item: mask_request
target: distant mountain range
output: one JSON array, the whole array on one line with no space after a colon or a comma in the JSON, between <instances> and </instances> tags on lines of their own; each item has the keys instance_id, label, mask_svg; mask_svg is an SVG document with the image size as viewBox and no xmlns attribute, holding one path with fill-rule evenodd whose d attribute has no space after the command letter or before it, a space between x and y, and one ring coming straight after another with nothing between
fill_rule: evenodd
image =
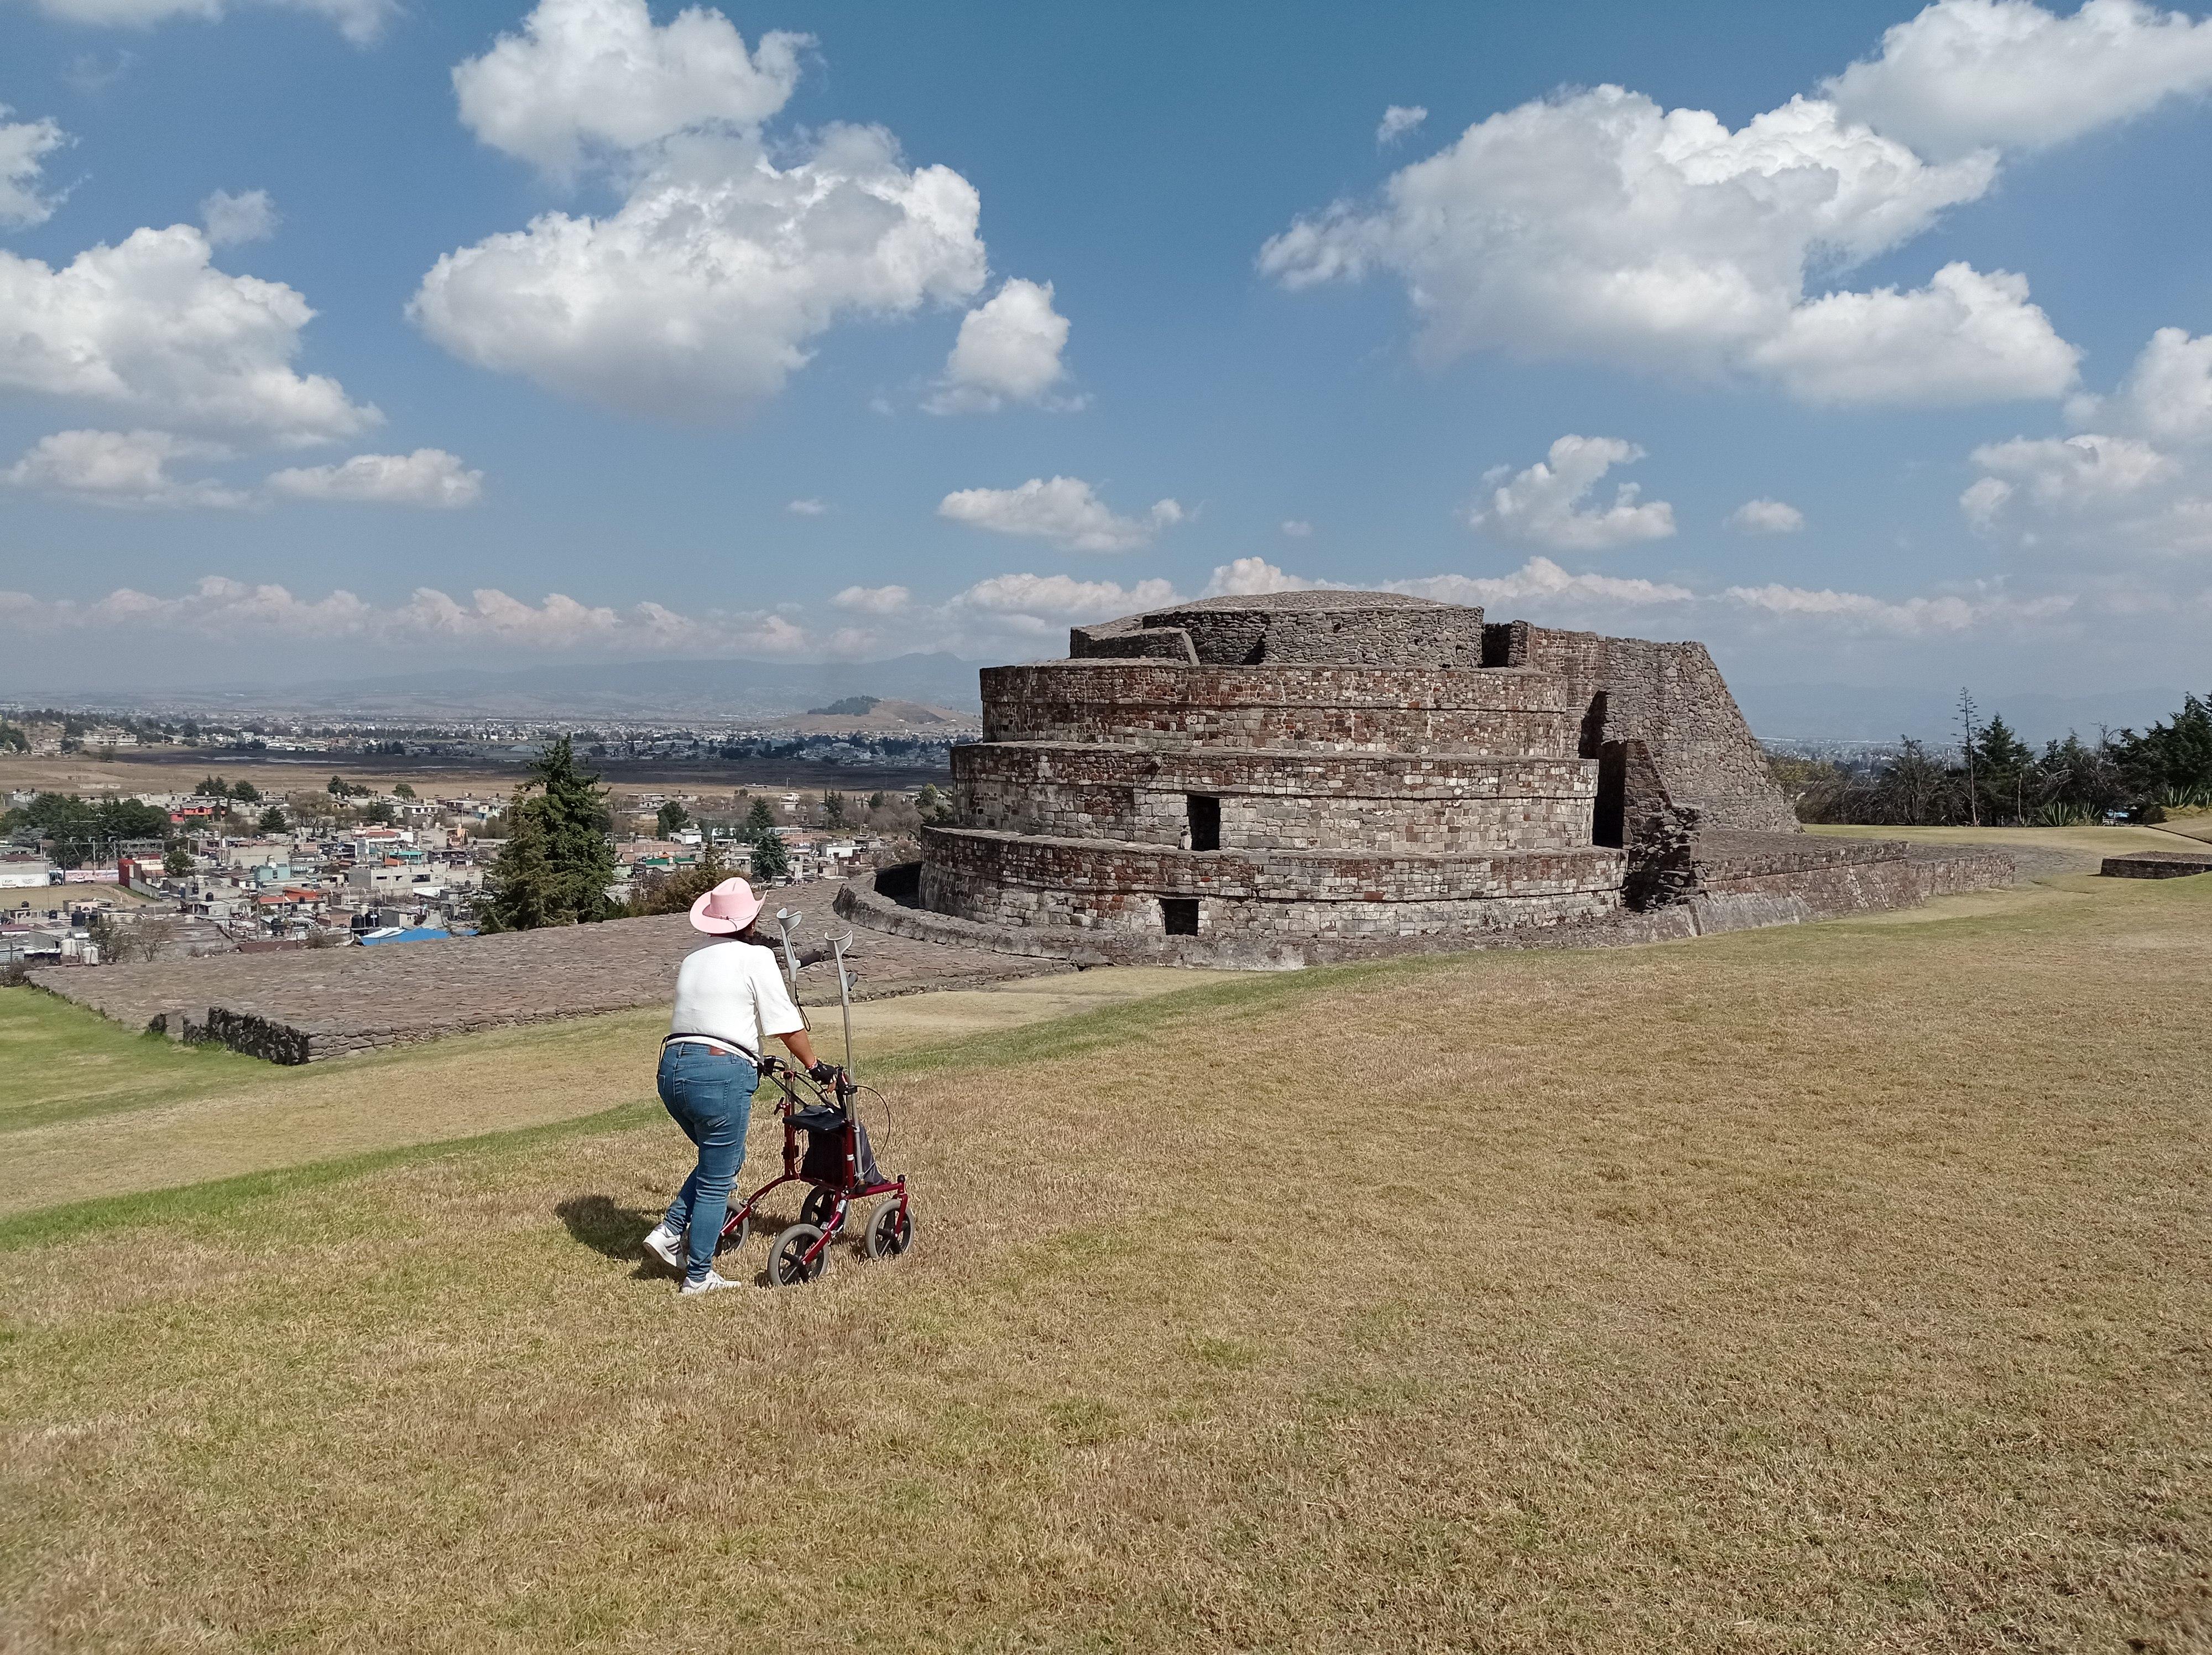
<instances>
[{"instance_id":1,"label":"distant mountain range","mask_svg":"<svg viewBox=\"0 0 2212 1655\"><path fill-rule=\"evenodd\" d=\"M1895 741L1902 735L1934 742L1953 739L1958 733L1957 690L1826 685L1730 685L1755 734L1767 740L1842 741ZM2000 715L2021 739L2037 745L2075 732L2093 739L2101 727L2140 729L2172 715L2185 702L2182 689L2160 686L2069 696L1975 692L1980 718Z\"/></svg>"},{"instance_id":2,"label":"distant mountain range","mask_svg":"<svg viewBox=\"0 0 2212 1655\"><path fill-rule=\"evenodd\" d=\"M276 685L233 685L185 691L138 691L98 697L97 705L155 706L426 721L462 718L638 721L787 720L859 697L920 704L974 717L980 710L979 663L942 653L916 653L875 662L813 664L727 659L544 666L504 670L456 668ZM1956 733L1955 691L1928 687L1738 683L1731 685L1756 735L1778 741L1893 741L1901 735L1942 740ZM1983 716L2001 713L2024 739L2038 744L2075 730L2089 738L2101 727L2141 728L2179 709L2184 691L2164 685L2075 695L1981 693L1977 697ZM81 692L24 698L83 706L94 699ZM835 720L805 720L830 729Z\"/></svg>"},{"instance_id":3,"label":"distant mountain range","mask_svg":"<svg viewBox=\"0 0 2212 1655\"><path fill-rule=\"evenodd\" d=\"M295 715L352 715L400 721L465 718L656 720L776 719L858 697L920 703L971 715L981 710L977 664L943 653L917 654L866 663L779 663L743 660L670 660L535 666L512 670L445 669L370 678L316 680L287 685L234 686L189 691L137 691L100 697L103 705L190 705ZM68 705L85 703L82 692L61 699Z\"/></svg>"}]
</instances>

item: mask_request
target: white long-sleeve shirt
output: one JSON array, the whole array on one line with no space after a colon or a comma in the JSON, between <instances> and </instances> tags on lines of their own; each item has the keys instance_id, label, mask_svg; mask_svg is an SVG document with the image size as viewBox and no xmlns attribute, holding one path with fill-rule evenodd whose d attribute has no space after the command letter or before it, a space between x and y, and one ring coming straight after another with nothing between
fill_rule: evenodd
<instances>
[{"instance_id":1,"label":"white long-sleeve shirt","mask_svg":"<svg viewBox=\"0 0 2212 1655\"><path fill-rule=\"evenodd\" d=\"M731 939L701 947L685 958L679 969L671 1034L703 1036L759 1055L766 1037L796 1031L805 1025L787 989L773 950Z\"/></svg>"}]
</instances>

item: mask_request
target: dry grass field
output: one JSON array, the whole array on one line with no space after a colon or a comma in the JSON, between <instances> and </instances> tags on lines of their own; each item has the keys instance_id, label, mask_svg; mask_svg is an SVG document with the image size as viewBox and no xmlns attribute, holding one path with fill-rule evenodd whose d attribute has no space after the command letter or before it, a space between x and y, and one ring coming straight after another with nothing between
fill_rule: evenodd
<instances>
[{"instance_id":1,"label":"dry grass field","mask_svg":"<svg viewBox=\"0 0 2212 1655\"><path fill-rule=\"evenodd\" d=\"M30 989L0 995L0 1045L10 1060L0 1072L0 1218L41 1208L344 1160L629 1110L657 1117L653 1071L668 1015L664 1008L625 1012L447 1038L430 1050L404 1050L302 1068L279 1068L213 1047L185 1048L126 1031L85 1008ZM1117 968L1016 981L989 990L943 991L863 1002L854 1009L859 1052L872 1058L1188 989L1191 975L1163 968ZM815 1017L828 1050L842 1057L835 1013Z\"/></svg>"},{"instance_id":2,"label":"dry grass field","mask_svg":"<svg viewBox=\"0 0 2212 1655\"><path fill-rule=\"evenodd\" d=\"M1212 1651L2200 1651L2212 1646L2212 878L2144 884L2062 877L2024 901L1611 952L1460 956L1227 983L908 1053L879 1069L901 1105L883 1156L918 1189L919 1244L896 1263L841 1254L818 1284L686 1302L640 1261L637 1241L684 1165L676 1133L641 1109L317 1176L276 1174L0 1221L0 1648L83 1649Z\"/></svg>"}]
</instances>

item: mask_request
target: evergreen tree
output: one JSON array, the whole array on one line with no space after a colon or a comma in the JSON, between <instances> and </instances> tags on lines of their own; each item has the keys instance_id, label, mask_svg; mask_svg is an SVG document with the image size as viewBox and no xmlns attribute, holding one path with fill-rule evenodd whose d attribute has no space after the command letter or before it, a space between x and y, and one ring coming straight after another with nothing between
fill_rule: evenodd
<instances>
[{"instance_id":1,"label":"evergreen tree","mask_svg":"<svg viewBox=\"0 0 2212 1655\"><path fill-rule=\"evenodd\" d=\"M775 824L773 812L765 800L755 800L740 830L740 837L748 842L754 842L763 834L773 834Z\"/></svg>"},{"instance_id":2,"label":"evergreen tree","mask_svg":"<svg viewBox=\"0 0 2212 1655\"><path fill-rule=\"evenodd\" d=\"M2148 800L2156 801L2169 794L2185 794L2212 789L2212 703L2190 694L2182 710L2170 721L2156 723L2139 737L2131 730L2121 732L2114 743L2117 760L2130 788Z\"/></svg>"},{"instance_id":3,"label":"evergreen tree","mask_svg":"<svg viewBox=\"0 0 2212 1655\"><path fill-rule=\"evenodd\" d=\"M258 831L264 834L276 834L287 831L289 824L283 808L272 806L261 813L258 824Z\"/></svg>"},{"instance_id":4,"label":"evergreen tree","mask_svg":"<svg viewBox=\"0 0 2212 1655\"><path fill-rule=\"evenodd\" d=\"M825 824L835 830L845 826L847 812L847 800L842 793L831 790L823 793L822 803L823 812Z\"/></svg>"},{"instance_id":5,"label":"evergreen tree","mask_svg":"<svg viewBox=\"0 0 2212 1655\"><path fill-rule=\"evenodd\" d=\"M672 837L686 826L690 819L688 811L680 802L671 800L665 803L659 808L657 823L659 836L664 838Z\"/></svg>"},{"instance_id":6,"label":"evergreen tree","mask_svg":"<svg viewBox=\"0 0 2212 1655\"><path fill-rule=\"evenodd\" d=\"M1989 724L1981 729L1973 744L1973 764L1970 769L1987 814L1994 820L2023 821L2027 818L2031 774L2035 764L2035 754L2006 724L2001 715L1993 715Z\"/></svg>"},{"instance_id":7,"label":"evergreen tree","mask_svg":"<svg viewBox=\"0 0 2212 1655\"><path fill-rule=\"evenodd\" d=\"M771 829L751 839L750 883L760 885L789 877L790 863L787 851L780 836Z\"/></svg>"},{"instance_id":8,"label":"evergreen tree","mask_svg":"<svg viewBox=\"0 0 2212 1655\"><path fill-rule=\"evenodd\" d=\"M599 777L578 768L568 737L562 736L533 767L531 779L518 791L507 812L508 838L489 877L483 915L489 929L511 930L599 921L616 911L605 891L616 875L605 792L598 787Z\"/></svg>"}]
</instances>

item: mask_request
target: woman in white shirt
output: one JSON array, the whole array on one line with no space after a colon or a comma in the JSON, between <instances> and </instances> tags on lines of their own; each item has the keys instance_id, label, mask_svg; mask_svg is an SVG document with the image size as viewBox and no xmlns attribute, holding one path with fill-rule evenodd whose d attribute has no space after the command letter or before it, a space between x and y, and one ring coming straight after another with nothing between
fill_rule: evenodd
<instances>
[{"instance_id":1,"label":"woman in white shirt","mask_svg":"<svg viewBox=\"0 0 2212 1655\"><path fill-rule=\"evenodd\" d=\"M659 1095L673 1119L698 1149L697 1165L646 1242L647 1250L686 1277L681 1293L690 1296L737 1285L716 1273L712 1265L734 1181L742 1164L763 1042L777 1036L817 1083L828 1085L836 1071L818 1060L769 946L754 942L750 933L763 904L744 879L733 877L703 895L691 907L691 924L718 940L688 955L680 966L671 1032L664 1040L657 1078Z\"/></svg>"}]
</instances>

